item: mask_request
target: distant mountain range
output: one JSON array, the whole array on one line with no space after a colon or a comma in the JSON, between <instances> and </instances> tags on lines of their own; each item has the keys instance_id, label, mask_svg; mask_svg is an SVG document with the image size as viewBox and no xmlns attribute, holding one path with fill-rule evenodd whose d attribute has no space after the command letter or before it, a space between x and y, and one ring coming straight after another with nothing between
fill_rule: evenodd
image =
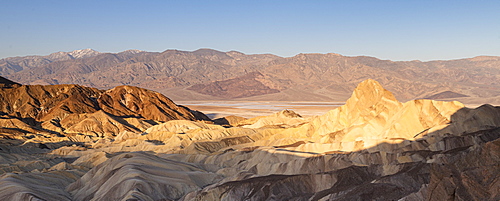
<instances>
[{"instance_id":1,"label":"distant mountain range","mask_svg":"<svg viewBox=\"0 0 500 201\"><path fill-rule=\"evenodd\" d=\"M59 52L44 56L11 57L0 60L0 75L22 84L78 84L103 89L107 89L122 85L132 85L158 91L175 100L253 100L312 101L345 101L350 95L356 84L368 78L377 80L393 92L398 99L403 100L426 98L457 100L470 104L491 103L500 104L500 57L486 56L455 60L422 62L418 61L392 61L363 56L349 57L331 53L327 54L301 54L285 58L270 54L259 54L249 55L234 51L222 52L210 49L202 49L191 51L168 50L160 53L131 50L118 53L103 53L88 49L69 52Z\"/></svg>"}]
</instances>

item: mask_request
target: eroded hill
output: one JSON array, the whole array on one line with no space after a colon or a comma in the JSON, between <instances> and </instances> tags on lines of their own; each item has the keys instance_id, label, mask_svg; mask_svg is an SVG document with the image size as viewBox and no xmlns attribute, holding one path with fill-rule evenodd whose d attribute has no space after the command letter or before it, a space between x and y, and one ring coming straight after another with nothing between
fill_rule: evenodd
<instances>
[{"instance_id":1,"label":"eroded hill","mask_svg":"<svg viewBox=\"0 0 500 201\"><path fill-rule=\"evenodd\" d=\"M103 90L77 85L27 85L11 84L7 79L5 86L0 89L0 107L3 133L13 138L24 138L15 133L24 132L51 136L66 135L75 135L80 138L101 136L114 136L123 131L130 131L139 132L153 125L171 120L193 120L207 118L202 114L191 110L185 107L176 105L171 100L159 93L136 87L128 86L119 86L109 90Z\"/></svg>"}]
</instances>

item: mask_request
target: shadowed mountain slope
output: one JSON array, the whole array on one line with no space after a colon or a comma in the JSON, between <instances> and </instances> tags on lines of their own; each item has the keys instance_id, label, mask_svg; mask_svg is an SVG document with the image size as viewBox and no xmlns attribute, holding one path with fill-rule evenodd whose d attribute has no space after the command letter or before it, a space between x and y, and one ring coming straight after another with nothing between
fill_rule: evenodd
<instances>
[{"instance_id":1,"label":"shadowed mountain slope","mask_svg":"<svg viewBox=\"0 0 500 201\"><path fill-rule=\"evenodd\" d=\"M467 95L461 94L455 92L449 91L444 91L424 98L427 99L449 99L463 97L468 97Z\"/></svg>"},{"instance_id":2,"label":"shadowed mountain slope","mask_svg":"<svg viewBox=\"0 0 500 201\"><path fill-rule=\"evenodd\" d=\"M20 84L7 79L3 77L0 77L0 87L5 88L13 87L17 87L21 85Z\"/></svg>"},{"instance_id":3,"label":"shadowed mountain slope","mask_svg":"<svg viewBox=\"0 0 500 201\"><path fill-rule=\"evenodd\" d=\"M203 94L230 99L235 98L239 98L276 93L280 91L274 87L278 86L265 78L265 76L258 72L252 72L238 77L226 80L212 82L208 84L197 84L190 87L187 89Z\"/></svg>"}]
</instances>

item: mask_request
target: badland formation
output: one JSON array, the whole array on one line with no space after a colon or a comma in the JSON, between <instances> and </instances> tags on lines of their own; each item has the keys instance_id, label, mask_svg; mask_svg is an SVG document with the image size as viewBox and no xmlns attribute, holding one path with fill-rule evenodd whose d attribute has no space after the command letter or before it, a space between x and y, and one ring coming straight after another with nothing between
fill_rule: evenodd
<instances>
[{"instance_id":1,"label":"badland formation","mask_svg":"<svg viewBox=\"0 0 500 201\"><path fill-rule=\"evenodd\" d=\"M395 62L366 57L346 57L335 54L302 54L287 59L272 55L247 55L237 52L225 52L204 49L191 52L169 50L162 53L130 51L114 54L85 50L41 56L7 58L0 61L0 72L10 79L0 78L0 200L404 200L500 200L500 107L486 104L473 109L457 101L430 100L436 99L495 102L499 95L500 58L496 57L480 57L460 60L424 62ZM345 96L345 104L320 116L304 117L288 109L268 116L249 118L233 116L212 120L200 112L176 104L164 94L173 94L178 98L254 100L266 100L280 97L284 100L331 100Z\"/></svg>"}]
</instances>

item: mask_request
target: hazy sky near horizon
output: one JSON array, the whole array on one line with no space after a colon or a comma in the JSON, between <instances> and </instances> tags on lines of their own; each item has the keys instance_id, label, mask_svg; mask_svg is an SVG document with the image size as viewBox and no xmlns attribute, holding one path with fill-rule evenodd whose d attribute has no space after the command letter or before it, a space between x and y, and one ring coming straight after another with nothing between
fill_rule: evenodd
<instances>
[{"instance_id":1,"label":"hazy sky near horizon","mask_svg":"<svg viewBox=\"0 0 500 201\"><path fill-rule=\"evenodd\" d=\"M500 1L495 0L471 1L454 0L424 1L410 0L374 1L263 1L259 0L249 1L160 1L105 0L101 1L1 0L0 7L0 58L30 55L45 55L55 52L90 48L103 52L118 52L131 49L159 52L169 49L194 50L201 48L210 48L222 51L234 50L249 54L260 53L270 53L282 56L293 56L299 53L335 53L351 56L363 55L392 60L430 60L463 58L484 55L500 56Z\"/></svg>"}]
</instances>

